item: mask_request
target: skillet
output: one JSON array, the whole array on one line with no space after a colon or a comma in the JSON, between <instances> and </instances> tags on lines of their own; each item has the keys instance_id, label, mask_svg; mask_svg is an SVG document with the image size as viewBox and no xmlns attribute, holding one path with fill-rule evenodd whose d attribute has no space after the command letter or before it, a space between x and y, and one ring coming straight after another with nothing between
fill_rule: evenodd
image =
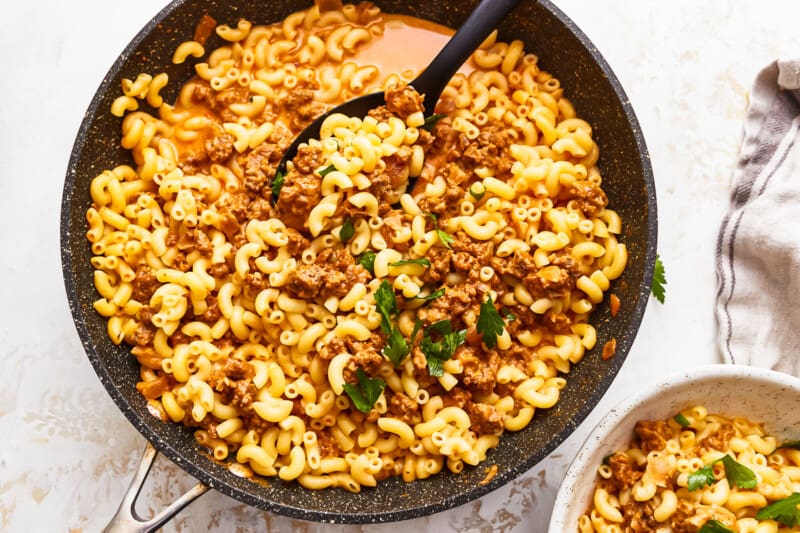
<instances>
[{"instance_id":1,"label":"skillet","mask_svg":"<svg viewBox=\"0 0 800 533\"><path fill-rule=\"evenodd\" d=\"M242 17L257 23L272 23L311 3L286 0L176 0L157 14L125 48L101 83L85 114L70 158L62 196L61 233L62 269L71 312L85 351L102 384L127 419L157 449L205 485L252 506L299 519L337 523L368 523L404 520L446 510L482 496L522 474L541 461L577 428L611 385L631 348L648 300L656 251L657 223L655 191L649 155L633 109L614 73L596 48L573 22L548 1L523 0L499 27L501 40L522 39L526 50L536 54L543 69L557 77L581 117L591 123L601 154L599 162L609 203L623 217L623 240L629 251L629 264L622 277L615 281L611 289L622 301L619 313L612 317L606 300L591 317L598 330L598 343L570 373L560 401L550 410L538 410L531 424L521 432L504 434L499 445L482 464L454 476L448 472L409 484L396 477L355 494L339 490L312 491L276 480L257 482L236 476L222 463L214 462L196 444L191 429L158 420L148 412L146 402L135 388L140 368L127 347L114 345L107 336L105 322L94 310L91 303L98 297L93 285L85 213L91 202L88 183L103 170L131 160L120 146L120 120L107 111L119 91L121 78L135 78L138 73L167 71L171 82L163 93L167 102L175 99L177 85L193 76L192 62L174 66L169 59L177 45L192 36L196 23L206 12L220 23L234 24ZM376 0L383 12L407 14L457 28L475 6L475 1L443 0L436 2ZM616 354L605 362L601 356L603 344L616 338ZM494 464L498 473L487 483L480 483ZM214 34L207 44L208 50L222 44Z\"/></svg>"}]
</instances>

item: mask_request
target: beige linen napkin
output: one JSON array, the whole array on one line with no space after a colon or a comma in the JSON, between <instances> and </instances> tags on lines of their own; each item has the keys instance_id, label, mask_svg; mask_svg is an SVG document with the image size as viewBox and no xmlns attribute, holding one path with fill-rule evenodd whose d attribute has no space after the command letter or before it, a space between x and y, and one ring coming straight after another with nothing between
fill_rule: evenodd
<instances>
[{"instance_id":1,"label":"beige linen napkin","mask_svg":"<svg viewBox=\"0 0 800 533\"><path fill-rule=\"evenodd\" d=\"M727 362L760 366L800 375L800 60L776 61L762 70L756 79L745 124L739 163L735 171L731 207L722 224L716 252L718 281L716 308L719 348Z\"/></svg>"}]
</instances>

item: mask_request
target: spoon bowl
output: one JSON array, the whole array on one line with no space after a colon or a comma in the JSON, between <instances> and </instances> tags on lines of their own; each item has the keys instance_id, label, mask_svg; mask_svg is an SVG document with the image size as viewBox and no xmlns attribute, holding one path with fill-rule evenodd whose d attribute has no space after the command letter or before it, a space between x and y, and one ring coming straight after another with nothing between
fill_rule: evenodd
<instances>
[{"instance_id":1,"label":"spoon bowl","mask_svg":"<svg viewBox=\"0 0 800 533\"><path fill-rule=\"evenodd\" d=\"M461 66L496 27L505 16L518 4L520 0L482 0L459 29L420 75L409 84L420 94L424 96L423 105L424 113L427 117L433 114L439 97L450 80ZM358 117L366 116L369 111L385 104L385 92L375 92L352 99L331 109L318 117L299 134L285 152L276 169L275 176L286 175L288 162L294 159L300 146L311 139L319 137L321 126L328 117L334 114ZM277 195L273 193L278 188L273 188L272 202L277 202Z\"/></svg>"}]
</instances>

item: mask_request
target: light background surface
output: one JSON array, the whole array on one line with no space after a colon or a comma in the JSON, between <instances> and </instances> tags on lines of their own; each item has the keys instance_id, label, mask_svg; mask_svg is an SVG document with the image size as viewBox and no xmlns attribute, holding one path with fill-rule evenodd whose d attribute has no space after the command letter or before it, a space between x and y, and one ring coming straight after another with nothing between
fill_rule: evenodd
<instances>
[{"instance_id":1,"label":"light background surface","mask_svg":"<svg viewBox=\"0 0 800 533\"><path fill-rule=\"evenodd\" d=\"M100 531L114 513L144 448L144 440L123 417L100 384L82 350L69 313L60 270L59 215L63 178L74 137L93 93L118 54L148 20L167 4L164 0L6 2L0 29L0 251L0 365L0 531ZM718 362L713 311L716 282L713 262L717 231L728 204L749 88L758 70L776 58L800 56L800 34L796 28L800 7L794 0L757 2L738 0L652 2L635 0L554 0L556 4L582 28L615 70L640 120L652 158L658 194L660 252L668 271L667 303L663 305L651 300L634 347L611 389L586 421L546 460L510 484L474 502L437 515L393 525L325 526L269 515L214 492L205 495L163 528L169 532L214 531L389 532L400 526L418 531L544 532L560 479L588 432L607 410L642 384L669 373L703 363ZM140 511L146 515L193 484L193 480L164 458L159 458L140 502Z\"/></svg>"}]
</instances>

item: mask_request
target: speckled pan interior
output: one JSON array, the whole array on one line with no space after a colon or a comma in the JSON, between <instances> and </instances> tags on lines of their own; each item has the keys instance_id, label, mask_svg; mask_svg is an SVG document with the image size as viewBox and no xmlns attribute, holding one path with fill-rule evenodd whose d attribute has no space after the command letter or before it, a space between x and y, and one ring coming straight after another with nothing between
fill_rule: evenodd
<instances>
[{"instance_id":1,"label":"speckled pan interior","mask_svg":"<svg viewBox=\"0 0 800 533\"><path fill-rule=\"evenodd\" d=\"M74 321L87 354L105 388L131 423L159 450L199 480L236 499L271 512L313 521L343 523L392 522L434 513L474 500L519 476L548 455L583 421L612 383L631 347L647 302L656 250L656 199L649 156L634 113L615 75L587 37L559 10L546 1L524 0L500 27L500 39L523 39L527 50L538 54L541 66L558 77L579 114L590 122L601 150L600 163L610 203L621 215L625 225L623 239L629 250L629 267L612 288L623 304L613 319L606 304L592 316L599 329L597 347L568 375L568 383L556 408L537 412L532 424L522 432L505 434L486 462L459 475L445 473L410 485L396 478L354 495L342 490L312 491L278 481L255 482L234 476L224 465L213 462L196 447L191 431L173 424L160 422L148 413L144 400L135 389L139 368L127 348L116 346L107 339L104 321L91 307L97 296L92 283L89 243L85 240L85 211L90 204L89 182L103 170L131 160L120 148L120 120L108 112L124 77L133 78L140 72L168 72L171 82L164 96L174 100L177 84L193 75L191 64L172 65L170 59L176 45L192 36L197 21L206 12L221 23L235 24L241 16L260 24L276 21L311 2L242 0L189 0L172 2L146 25L112 65L89 106L76 139L66 176L62 199L61 236L63 274ZM384 12L409 14L458 28L475 3L453 0L419 2L375 0ZM611 337L617 340L617 353L610 361L601 361L600 350ZM497 474L488 484L479 484L492 464L498 466Z\"/></svg>"}]
</instances>

